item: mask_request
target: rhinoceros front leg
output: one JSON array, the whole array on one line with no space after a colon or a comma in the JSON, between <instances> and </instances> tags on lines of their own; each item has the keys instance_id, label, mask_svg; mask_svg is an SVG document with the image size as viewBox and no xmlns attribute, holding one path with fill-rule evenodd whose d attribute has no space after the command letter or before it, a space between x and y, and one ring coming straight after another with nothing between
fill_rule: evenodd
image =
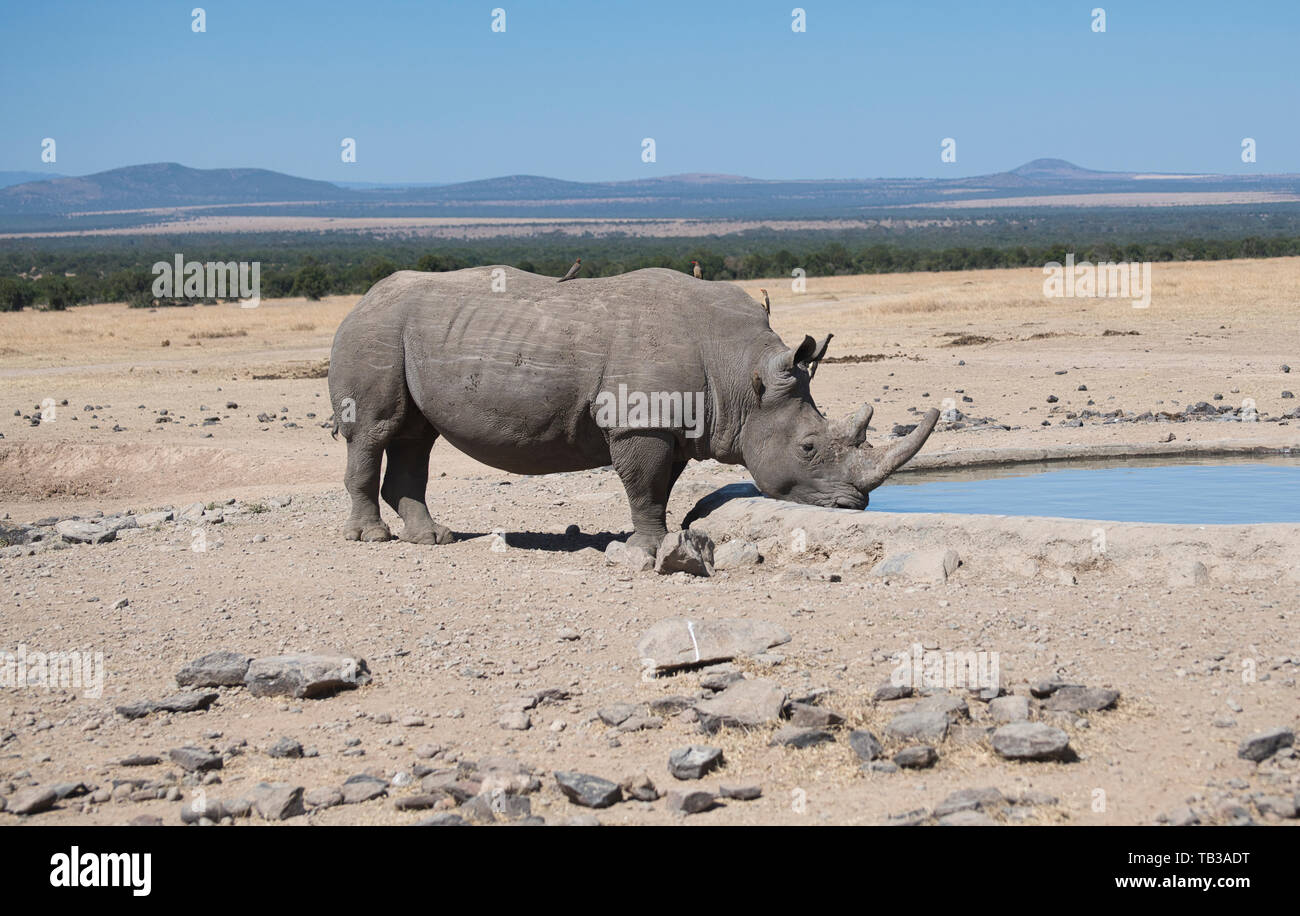
<instances>
[{"instance_id":1,"label":"rhinoceros front leg","mask_svg":"<svg viewBox=\"0 0 1300 916\"><path fill-rule=\"evenodd\" d=\"M395 439L387 445L387 465L381 490L382 497L402 518L404 526L400 536L403 541L419 544L449 544L455 540L451 530L432 519L426 503L426 494L430 452L438 434L426 423L422 435L414 439Z\"/></svg>"},{"instance_id":2,"label":"rhinoceros front leg","mask_svg":"<svg viewBox=\"0 0 1300 916\"><path fill-rule=\"evenodd\" d=\"M611 461L625 488L635 531L627 543L654 556L667 533L666 514L668 498L673 480L675 440L671 434L663 431L637 429L612 431L609 438Z\"/></svg>"}]
</instances>

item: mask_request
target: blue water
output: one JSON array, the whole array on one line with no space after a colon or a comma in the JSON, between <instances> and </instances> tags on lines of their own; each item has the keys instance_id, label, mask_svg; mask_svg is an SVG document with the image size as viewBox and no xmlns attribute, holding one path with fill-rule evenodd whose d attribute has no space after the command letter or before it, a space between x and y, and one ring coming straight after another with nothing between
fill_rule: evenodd
<instances>
[{"instance_id":1,"label":"blue water","mask_svg":"<svg viewBox=\"0 0 1300 916\"><path fill-rule=\"evenodd\" d=\"M897 474L871 493L869 511L1050 516L1130 522L1190 524L1238 524L1300 521L1300 462L1281 458L1212 463L1060 468L1036 464L1033 470L1002 468L961 472Z\"/></svg>"}]
</instances>

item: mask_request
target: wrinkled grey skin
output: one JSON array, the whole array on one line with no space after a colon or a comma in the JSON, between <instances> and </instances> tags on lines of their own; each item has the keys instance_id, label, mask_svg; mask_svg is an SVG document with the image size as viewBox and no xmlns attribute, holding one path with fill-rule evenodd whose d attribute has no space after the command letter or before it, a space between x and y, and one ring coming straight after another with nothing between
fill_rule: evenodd
<instances>
[{"instance_id":1,"label":"wrinkled grey skin","mask_svg":"<svg viewBox=\"0 0 1300 916\"><path fill-rule=\"evenodd\" d=\"M792 350L768 326L768 317L745 292L730 283L703 281L668 269L646 269L611 278L573 280L566 283L509 268L484 267L445 273L399 271L376 284L338 327L331 354L329 385L338 430L348 442L345 483L353 505L343 533L348 540L386 540L392 536L380 517L379 495L404 519L403 540L426 544L451 542L451 531L431 518L425 500L430 451L439 436L480 462L520 475L568 472L613 465L627 491L635 532L628 544L653 554L667 531L665 513L671 487L691 458L744 465L767 496L820 506L860 509L868 505L867 493L919 450L939 417L932 409L912 434L876 451L863 442L872 410L868 405L843 421L829 422L814 406L808 383L828 345L808 337ZM684 428L602 428L597 422L597 396L624 383L630 391L704 392L703 434L687 438ZM381 457L387 452L388 466L380 487Z\"/></svg>"}]
</instances>

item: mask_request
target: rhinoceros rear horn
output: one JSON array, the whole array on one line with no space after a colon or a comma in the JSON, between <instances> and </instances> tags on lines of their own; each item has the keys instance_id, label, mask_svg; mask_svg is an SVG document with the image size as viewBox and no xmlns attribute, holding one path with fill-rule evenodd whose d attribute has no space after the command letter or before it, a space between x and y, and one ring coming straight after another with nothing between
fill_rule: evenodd
<instances>
[{"instance_id":1,"label":"rhinoceros rear horn","mask_svg":"<svg viewBox=\"0 0 1300 916\"><path fill-rule=\"evenodd\" d=\"M859 453L860 462L857 466L861 469L853 484L863 492L867 492L879 485L892 473L913 457L920 449L933 430L940 412L932 407L914 430L885 448L873 451L870 455L864 452Z\"/></svg>"},{"instance_id":2,"label":"rhinoceros rear horn","mask_svg":"<svg viewBox=\"0 0 1300 916\"><path fill-rule=\"evenodd\" d=\"M856 412L847 416L843 419L831 422L831 434L834 439L842 441L848 445L855 448L863 445L869 423L873 414L873 409L870 404L863 404Z\"/></svg>"}]
</instances>

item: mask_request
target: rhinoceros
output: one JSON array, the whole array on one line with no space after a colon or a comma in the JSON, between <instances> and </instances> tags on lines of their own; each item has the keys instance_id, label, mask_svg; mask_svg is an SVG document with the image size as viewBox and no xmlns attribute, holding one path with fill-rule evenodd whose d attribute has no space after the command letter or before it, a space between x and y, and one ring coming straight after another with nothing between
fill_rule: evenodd
<instances>
[{"instance_id":1,"label":"rhinoceros","mask_svg":"<svg viewBox=\"0 0 1300 916\"><path fill-rule=\"evenodd\" d=\"M528 476L613 466L625 488L635 529L627 544L653 555L666 535L666 509L671 489L689 460L711 459L746 467L760 490L769 497L832 508L861 509L868 505L868 493L921 448L939 416L932 408L911 433L878 450L863 442L873 410L868 404L841 421L828 421L815 406L809 383L830 342L806 337L792 349L772 330L763 308L735 284L699 280L677 271L657 268L565 283L508 267L481 267L443 273L399 271L375 284L340 325L332 346L328 381L336 429L347 442L346 486L352 510L342 532L348 540L379 541L393 536L380 516L379 496L404 520L401 539L419 544L449 543L452 531L432 518L425 501L431 447L439 436L480 463ZM381 456L387 454L387 468L380 486Z\"/></svg>"}]
</instances>

